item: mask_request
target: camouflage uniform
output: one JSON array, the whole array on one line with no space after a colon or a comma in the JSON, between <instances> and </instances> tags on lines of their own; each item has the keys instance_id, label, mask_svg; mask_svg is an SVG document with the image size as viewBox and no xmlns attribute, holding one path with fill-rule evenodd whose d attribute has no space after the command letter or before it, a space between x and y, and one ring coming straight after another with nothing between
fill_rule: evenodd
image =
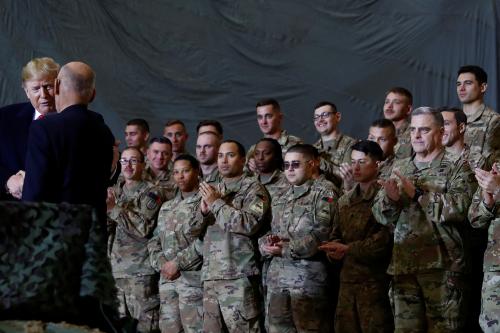
<instances>
[{"instance_id":1,"label":"camouflage uniform","mask_svg":"<svg viewBox=\"0 0 500 333\"><path fill-rule=\"evenodd\" d=\"M204 289L203 305L204 309L203 326L204 332L223 332L224 325L231 332L259 332L260 299L259 290L259 262L256 240L268 218L270 201L267 191L255 178L243 175L240 179L230 182L223 181L217 185L218 191L223 195L211 204L209 217L215 220L208 225L203 242L198 240L178 255L178 261L181 267L190 265L197 256L203 255L202 278Z\"/></svg>"},{"instance_id":2,"label":"camouflage uniform","mask_svg":"<svg viewBox=\"0 0 500 333\"><path fill-rule=\"evenodd\" d=\"M388 179L392 171L392 168L396 159L396 158L395 154L389 156L380 163L379 170L379 178L386 179Z\"/></svg>"},{"instance_id":3,"label":"camouflage uniform","mask_svg":"<svg viewBox=\"0 0 500 333\"><path fill-rule=\"evenodd\" d=\"M340 292L335 317L335 332L339 333L362 332L393 332L393 319L388 296L389 280L386 270L390 260L392 245L392 234L388 228L377 223L372 214L371 206L380 187L375 181L365 193L361 193L360 185L358 184L339 199L339 224L333 229L332 238L349 246L349 250L344 257L340 275Z\"/></svg>"},{"instance_id":4,"label":"camouflage uniform","mask_svg":"<svg viewBox=\"0 0 500 333\"><path fill-rule=\"evenodd\" d=\"M358 140L343 134L341 134L337 139L326 141L319 139L314 145L320 154L320 168L323 172L328 180L332 181L338 188L342 188L342 179L340 171L340 165L344 162L350 162L351 158L351 148Z\"/></svg>"},{"instance_id":5,"label":"camouflage uniform","mask_svg":"<svg viewBox=\"0 0 500 333\"><path fill-rule=\"evenodd\" d=\"M283 157L284 157L288 149L294 145L298 144L303 143L303 140L300 138L290 134L285 130L282 130L280 136L277 140L281 147ZM253 144L249 149L247 153L247 161L251 158L255 157L254 156L254 152L256 144Z\"/></svg>"},{"instance_id":6,"label":"camouflage uniform","mask_svg":"<svg viewBox=\"0 0 500 333\"><path fill-rule=\"evenodd\" d=\"M316 190L327 189L333 192L334 193L336 198L338 198L342 195L342 191L331 181L326 178L325 174L321 173L315 180L313 186Z\"/></svg>"},{"instance_id":7,"label":"camouflage uniform","mask_svg":"<svg viewBox=\"0 0 500 333\"><path fill-rule=\"evenodd\" d=\"M480 325L484 332L500 332L500 241L500 201L496 201L494 206L491 210L486 207L482 198L482 189L479 187L476 192L469 210L469 218L473 227L478 228L488 228L488 243L487 248L484 254L484 261L483 268L484 274L483 281L481 314L479 320Z\"/></svg>"},{"instance_id":8,"label":"camouflage uniform","mask_svg":"<svg viewBox=\"0 0 500 333\"><path fill-rule=\"evenodd\" d=\"M200 181L204 181L210 184L215 184L219 183L222 179L222 176L221 176L217 167L215 167L210 174L206 175L206 176L204 175Z\"/></svg>"},{"instance_id":9,"label":"camouflage uniform","mask_svg":"<svg viewBox=\"0 0 500 333\"><path fill-rule=\"evenodd\" d=\"M108 223L111 227L110 238L111 242L110 256L113 274L117 283L120 305L119 312L122 317L131 317L138 320L138 331L145 332L158 328L158 308L159 304L158 291L158 276L150 264L147 243L152 236L156 223L156 218L161 202L161 194L159 189L147 182L141 181L130 189L126 188L124 183L115 185L116 206L108 214Z\"/></svg>"},{"instance_id":10,"label":"camouflage uniform","mask_svg":"<svg viewBox=\"0 0 500 333\"><path fill-rule=\"evenodd\" d=\"M394 148L396 159L401 159L411 157L413 153L413 149L411 145L410 130L410 124L407 120L401 127L396 130L396 135L398 141Z\"/></svg>"},{"instance_id":11,"label":"camouflage uniform","mask_svg":"<svg viewBox=\"0 0 500 333\"><path fill-rule=\"evenodd\" d=\"M401 199L397 202L390 200L383 189L378 194L372 209L374 215L378 222L394 228L394 241L392 258L388 271L393 277L390 294L395 320L396 332L406 331L417 332L431 331L436 332L452 332L461 331L463 324L462 310L463 304L463 273L466 269L463 234L467 210L476 185L474 176L467 163L462 161L454 162L447 158L443 150L433 161L426 163L419 163L410 158L396 161L392 170L398 170L424 192L416 203L401 190ZM398 178L392 173L391 178Z\"/></svg>"},{"instance_id":12,"label":"camouflage uniform","mask_svg":"<svg viewBox=\"0 0 500 333\"><path fill-rule=\"evenodd\" d=\"M283 192L290 186L286 177L284 173L280 170L275 170L269 178L265 179L260 175L257 176L258 181L263 185L264 185L269 194L272 201L275 197L280 195Z\"/></svg>"},{"instance_id":13,"label":"camouflage uniform","mask_svg":"<svg viewBox=\"0 0 500 333\"><path fill-rule=\"evenodd\" d=\"M174 181L172 171L173 167L163 171L159 175L155 175L153 171L149 165L147 165L143 173L143 180L147 181L158 187L161 191L164 201L170 200L174 197L177 187Z\"/></svg>"},{"instance_id":14,"label":"camouflage uniform","mask_svg":"<svg viewBox=\"0 0 500 333\"><path fill-rule=\"evenodd\" d=\"M327 241L338 216L337 205L333 192L328 190L318 190L313 187L315 180L309 180L301 186L293 186L273 202L273 219L271 225L271 233L289 241L284 244L282 257L272 257L267 279L268 291L267 296L268 332L316 332L320 330L328 303L326 295L327 285L327 261L324 253L319 251L318 247L323 241ZM265 236L259 240L261 247L265 240Z\"/></svg>"},{"instance_id":15,"label":"camouflage uniform","mask_svg":"<svg viewBox=\"0 0 500 333\"><path fill-rule=\"evenodd\" d=\"M498 139L500 136L500 115L483 104L471 115L467 115L467 121L465 135L465 142L470 148L470 159L474 161L480 160L481 156L486 157L493 154L500 149L500 140Z\"/></svg>"},{"instance_id":16,"label":"camouflage uniform","mask_svg":"<svg viewBox=\"0 0 500 333\"><path fill-rule=\"evenodd\" d=\"M179 191L173 199L163 204L160 210L158 218L158 224L153 237L148 244L150 255L151 265L159 272L166 261L176 260L177 254L191 244L203 234L206 228L205 221L199 209L201 198L198 192L184 199ZM184 328L184 332L202 332L203 301L203 290L201 280L201 270L202 260L194 264L191 270L181 271L181 276L174 281L170 281L161 276L159 288L161 305L160 306L160 328L163 333L170 332L181 332Z\"/></svg>"}]
</instances>

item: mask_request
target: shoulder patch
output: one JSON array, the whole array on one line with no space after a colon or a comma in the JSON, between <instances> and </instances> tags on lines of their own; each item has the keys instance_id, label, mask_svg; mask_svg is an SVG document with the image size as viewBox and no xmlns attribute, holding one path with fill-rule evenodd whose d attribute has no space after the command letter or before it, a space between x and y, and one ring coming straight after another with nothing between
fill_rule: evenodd
<instances>
[{"instance_id":1,"label":"shoulder patch","mask_svg":"<svg viewBox=\"0 0 500 333\"><path fill-rule=\"evenodd\" d=\"M332 197L322 197L322 200L327 202L330 203L334 202L334 198Z\"/></svg>"},{"instance_id":2,"label":"shoulder patch","mask_svg":"<svg viewBox=\"0 0 500 333\"><path fill-rule=\"evenodd\" d=\"M149 192L147 195L147 199L146 206L148 209L152 210L159 206L161 203L161 197L157 194L153 192Z\"/></svg>"}]
</instances>

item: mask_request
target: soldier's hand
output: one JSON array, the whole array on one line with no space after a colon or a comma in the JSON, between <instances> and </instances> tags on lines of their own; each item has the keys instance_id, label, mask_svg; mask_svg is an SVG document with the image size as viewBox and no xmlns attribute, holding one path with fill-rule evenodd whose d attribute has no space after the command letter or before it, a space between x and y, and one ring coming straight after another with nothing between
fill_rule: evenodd
<instances>
[{"instance_id":1,"label":"soldier's hand","mask_svg":"<svg viewBox=\"0 0 500 333\"><path fill-rule=\"evenodd\" d=\"M385 190L386 191L386 195L390 200L398 202L400 198L399 188L397 184L396 180L391 178L387 180L379 179L378 182Z\"/></svg>"},{"instance_id":2,"label":"soldier's hand","mask_svg":"<svg viewBox=\"0 0 500 333\"><path fill-rule=\"evenodd\" d=\"M200 207L201 212L203 215L207 215L209 212L209 207L207 203L203 200L201 200Z\"/></svg>"},{"instance_id":3,"label":"soldier's hand","mask_svg":"<svg viewBox=\"0 0 500 333\"><path fill-rule=\"evenodd\" d=\"M174 280L180 276L180 272L178 268L177 263L174 261L168 261L163 264L163 265L161 269L161 274L166 278L169 280Z\"/></svg>"},{"instance_id":4,"label":"soldier's hand","mask_svg":"<svg viewBox=\"0 0 500 333\"><path fill-rule=\"evenodd\" d=\"M495 193L500 187L500 174L495 170L499 169L494 164L494 168L489 172L476 167L475 171L475 176L477 180L480 187L485 191L491 194Z\"/></svg>"},{"instance_id":5,"label":"soldier's hand","mask_svg":"<svg viewBox=\"0 0 500 333\"><path fill-rule=\"evenodd\" d=\"M319 246L318 249L326 252L327 255L331 258L335 260L339 260L343 259L347 252L349 248L349 246L345 244L343 244L337 241L333 241L325 243L324 243Z\"/></svg>"},{"instance_id":6,"label":"soldier's hand","mask_svg":"<svg viewBox=\"0 0 500 333\"><path fill-rule=\"evenodd\" d=\"M199 187L202 198L208 206L212 205L212 203L216 200L221 197L221 194L213 187L207 183L206 182L202 182Z\"/></svg>"},{"instance_id":7,"label":"soldier's hand","mask_svg":"<svg viewBox=\"0 0 500 333\"><path fill-rule=\"evenodd\" d=\"M401 174L399 170L395 170L394 172L401 182L402 189L406 194L409 198L413 198L415 196L416 192L416 188L412 181L407 178Z\"/></svg>"},{"instance_id":8,"label":"soldier's hand","mask_svg":"<svg viewBox=\"0 0 500 333\"><path fill-rule=\"evenodd\" d=\"M265 254L275 256L282 256L283 243L280 241L281 242L273 243L273 245L266 244L262 245L262 250L263 250Z\"/></svg>"},{"instance_id":9,"label":"soldier's hand","mask_svg":"<svg viewBox=\"0 0 500 333\"><path fill-rule=\"evenodd\" d=\"M107 209L108 212L112 210L116 205L116 196L113 188L111 187L110 186L107 190L107 197L106 201Z\"/></svg>"},{"instance_id":10,"label":"soldier's hand","mask_svg":"<svg viewBox=\"0 0 500 333\"><path fill-rule=\"evenodd\" d=\"M22 195L22 191L24 182L25 173L23 170L19 170L16 174L12 175L8 180L6 184L8 190L10 194L14 197L18 199L21 199Z\"/></svg>"},{"instance_id":11,"label":"soldier's hand","mask_svg":"<svg viewBox=\"0 0 500 333\"><path fill-rule=\"evenodd\" d=\"M249 170L253 173L257 173L257 169L256 165L255 158L251 157L253 158L249 158L248 161L247 166Z\"/></svg>"},{"instance_id":12,"label":"soldier's hand","mask_svg":"<svg viewBox=\"0 0 500 333\"><path fill-rule=\"evenodd\" d=\"M352 166L348 163L345 162L341 164L339 169L343 182L344 189L347 191L353 188L354 187L354 183Z\"/></svg>"}]
</instances>

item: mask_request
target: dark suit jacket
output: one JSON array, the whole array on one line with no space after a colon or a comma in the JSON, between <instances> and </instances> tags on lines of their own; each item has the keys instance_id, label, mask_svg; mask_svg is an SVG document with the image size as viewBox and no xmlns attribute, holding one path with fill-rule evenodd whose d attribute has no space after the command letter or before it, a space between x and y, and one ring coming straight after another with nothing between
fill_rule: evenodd
<instances>
[{"instance_id":1,"label":"dark suit jacket","mask_svg":"<svg viewBox=\"0 0 500 333\"><path fill-rule=\"evenodd\" d=\"M63 202L78 204L89 204L99 209L100 213L105 213L107 187L109 180L113 149L114 137L100 114L91 111L84 105L74 105L67 108L60 113L45 118L32 124L29 134L26 161L26 176L23 189L23 201L41 201L58 203Z\"/></svg>"},{"instance_id":2,"label":"dark suit jacket","mask_svg":"<svg viewBox=\"0 0 500 333\"><path fill-rule=\"evenodd\" d=\"M14 199L11 196L6 194L4 190L8 178L20 170L25 170L25 159L27 148L27 144L29 129L33 119L35 111L30 102L6 106L0 109L0 195L0 199Z\"/></svg>"}]
</instances>

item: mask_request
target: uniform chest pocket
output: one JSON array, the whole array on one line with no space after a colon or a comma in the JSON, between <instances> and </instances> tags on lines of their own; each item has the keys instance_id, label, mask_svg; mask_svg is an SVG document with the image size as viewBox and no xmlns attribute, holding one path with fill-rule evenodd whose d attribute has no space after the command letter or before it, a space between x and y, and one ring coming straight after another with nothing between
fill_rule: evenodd
<instances>
[{"instance_id":1,"label":"uniform chest pocket","mask_svg":"<svg viewBox=\"0 0 500 333\"><path fill-rule=\"evenodd\" d=\"M289 221L288 231L298 236L307 234L314 229L314 213L310 204L306 206L304 205L296 205L286 213L289 213L286 217Z\"/></svg>"}]
</instances>

